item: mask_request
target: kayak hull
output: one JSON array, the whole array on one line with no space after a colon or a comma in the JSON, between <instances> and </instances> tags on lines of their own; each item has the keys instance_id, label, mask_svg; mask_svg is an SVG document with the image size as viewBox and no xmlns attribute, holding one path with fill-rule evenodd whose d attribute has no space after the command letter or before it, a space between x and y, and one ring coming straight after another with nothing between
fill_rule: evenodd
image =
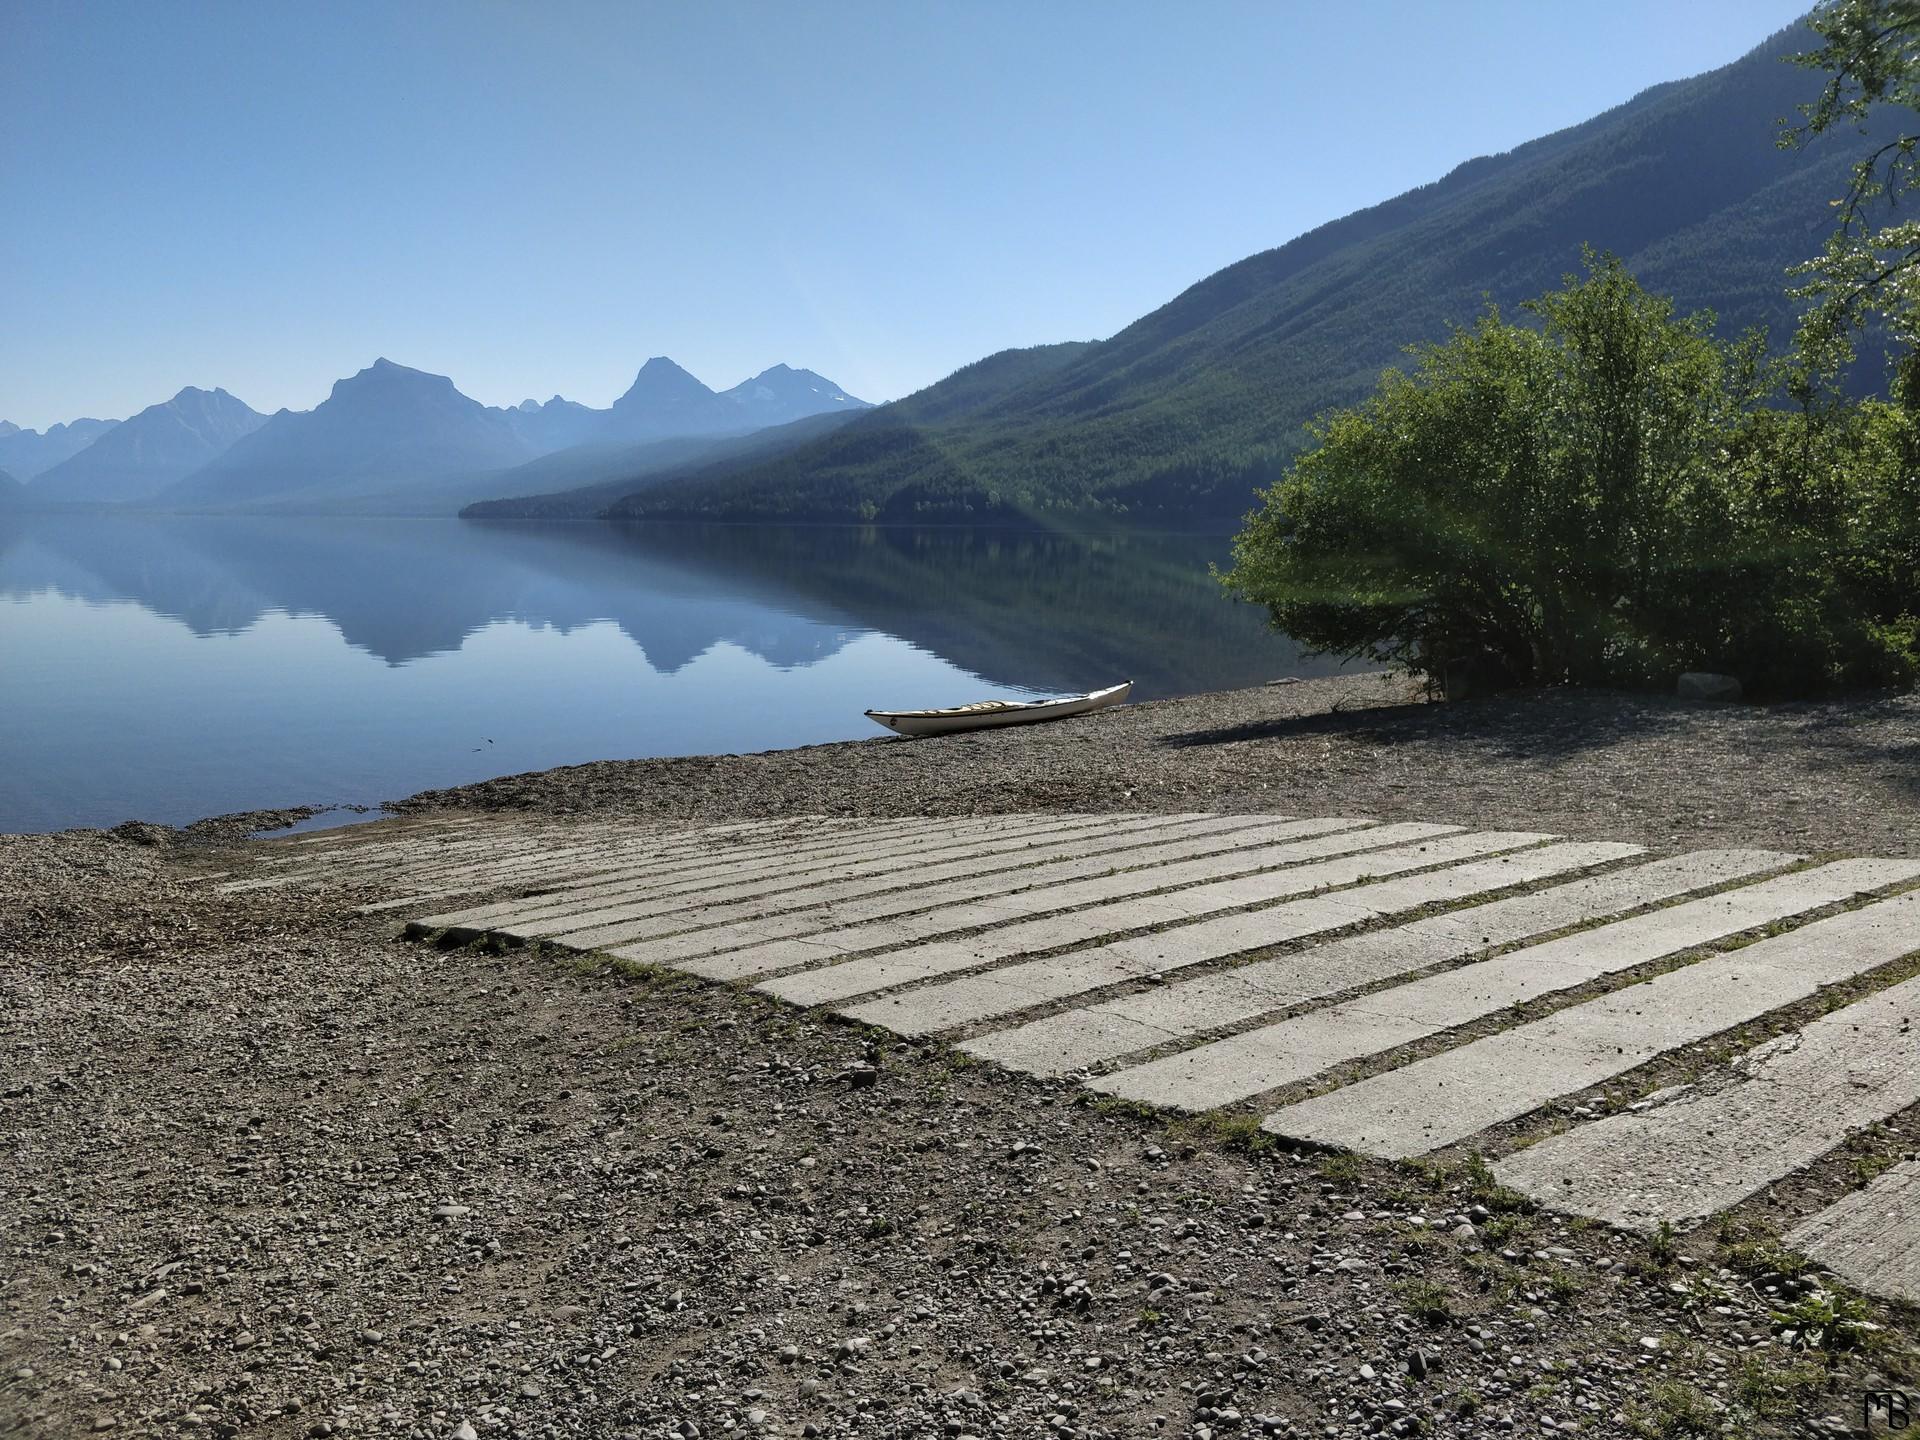
<instances>
[{"instance_id":1,"label":"kayak hull","mask_svg":"<svg viewBox=\"0 0 1920 1440\"><path fill-rule=\"evenodd\" d=\"M866 717L902 736L927 736L1048 721L1084 714L1125 703L1131 694L1131 680L1118 685L1081 695L1041 701L1023 702L992 701L944 709L905 711L867 710Z\"/></svg>"}]
</instances>

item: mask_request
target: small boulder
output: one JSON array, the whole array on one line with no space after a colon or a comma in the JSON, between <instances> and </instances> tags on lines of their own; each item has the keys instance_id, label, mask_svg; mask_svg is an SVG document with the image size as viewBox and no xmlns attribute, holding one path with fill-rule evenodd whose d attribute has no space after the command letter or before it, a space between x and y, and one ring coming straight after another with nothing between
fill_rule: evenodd
<instances>
[{"instance_id":1,"label":"small boulder","mask_svg":"<svg viewBox=\"0 0 1920 1440\"><path fill-rule=\"evenodd\" d=\"M1736 701L1742 698L1741 682L1733 676L1709 672L1687 672L1680 675L1677 684L1677 695L1683 699L1706 701Z\"/></svg>"}]
</instances>

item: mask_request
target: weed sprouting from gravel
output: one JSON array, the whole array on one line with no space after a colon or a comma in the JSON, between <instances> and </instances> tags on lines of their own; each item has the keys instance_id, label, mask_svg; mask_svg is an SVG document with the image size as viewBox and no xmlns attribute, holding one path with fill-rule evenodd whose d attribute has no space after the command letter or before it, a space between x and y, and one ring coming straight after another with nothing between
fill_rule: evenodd
<instances>
[{"instance_id":1,"label":"weed sprouting from gravel","mask_svg":"<svg viewBox=\"0 0 1920 1440\"><path fill-rule=\"evenodd\" d=\"M1396 1287L1396 1293L1410 1314L1424 1323L1437 1326L1449 1323L1456 1318L1452 1302L1452 1293L1448 1287L1430 1280L1419 1279L1404 1282Z\"/></svg>"},{"instance_id":2,"label":"weed sprouting from gravel","mask_svg":"<svg viewBox=\"0 0 1920 1440\"><path fill-rule=\"evenodd\" d=\"M1805 1257L1787 1248L1772 1229L1762 1221L1742 1220L1723 1215L1717 1229L1722 1259L1729 1268L1749 1277L1777 1276L1786 1280L1798 1279L1806 1273L1810 1265Z\"/></svg>"},{"instance_id":3,"label":"weed sprouting from gravel","mask_svg":"<svg viewBox=\"0 0 1920 1440\"><path fill-rule=\"evenodd\" d=\"M1538 1208L1532 1197L1501 1185L1484 1157L1477 1152L1468 1152L1454 1160L1443 1162L1407 1162L1404 1169L1425 1183L1430 1189L1455 1194L1470 1204L1478 1205L1496 1215L1530 1214Z\"/></svg>"},{"instance_id":4,"label":"weed sprouting from gravel","mask_svg":"<svg viewBox=\"0 0 1920 1440\"><path fill-rule=\"evenodd\" d=\"M1663 1219L1646 1240L1646 1252L1648 1259L1657 1270L1664 1270L1672 1266L1678 1257L1679 1249L1677 1233L1671 1223Z\"/></svg>"},{"instance_id":5,"label":"weed sprouting from gravel","mask_svg":"<svg viewBox=\"0 0 1920 1440\"><path fill-rule=\"evenodd\" d=\"M1528 1217L1512 1213L1493 1216L1480 1225L1481 1234L1487 1243L1497 1248L1506 1248L1523 1235L1528 1227Z\"/></svg>"},{"instance_id":6,"label":"weed sprouting from gravel","mask_svg":"<svg viewBox=\"0 0 1920 1440\"><path fill-rule=\"evenodd\" d=\"M1545 1290L1557 1301L1564 1304L1578 1296L1585 1289L1585 1282L1578 1273L1562 1266L1548 1273L1544 1281Z\"/></svg>"},{"instance_id":7,"label":"weed sprouting from gravel","mask_svg":"<svg viewBox=\"0 0 1920 1440\"><path fill-rule=\"evenodd\" d=\"M1105 1117L1145 1121L1155 1121L1161 1118L1161 1113L1148 1103L1117 1096L1105 1095L1086 1089L1080 1089L1074 1092L1071 1103Z\"/></svg>"},{"instance_id":8,"label":"weed sprouting from gravel","mask_svg":"<svg viewBox=\"0 0 1920 1440\"><path fill-rule=\"evenodd\" d=\"M1274 1150L1281 1144L1277 1137L1261 1128L1261 1117L1251 1114L1210 1112L1183 1122L1176 1128L1186 1133L1204 1136L1225 1148L1255 1155Z\"/></svg>"},{"instance_id":9,"label":"weed sprouting from gravel","mask_svg":"<svg viewBox=\"0 0 1920 1440\"><path fill-rule=\"evenodd\" d=\"M1649 1440L1680 1440L1684 1437L1718 1435L1724 1419L1721 1407L1701 1390L1684 1382L1663 1379L1651 1386L1646 1406L1631 1406L1627 1413L1628 1426L1633 1433Z\"/></svg>"},{"instance_id":10,"label":"weed sprouting from gravel","mask_svg":"<svg viewBox=\"0 0 1920 1440\"><path fill-rule=\"evenodd\" d=\"M1328 1155L1319 1162L1317 1169L1320 1177L1334 1184L1358 1184L1364 1173L1362 1165L1357 1156L1346 1153Z\"/></svg>"},{"instance_id":11,"label":"weed sprouting from gravel","mask_svg":"<svg viewBox=\"0 0 1920 1440\"><path fill-rule=\"evenodd\" d=\"M1863 1188L1870 1184L1895 1163L1892 1157L1883 1155L1855 1156L1850 1163L1849 1170L1856 1188Z\"/></svg>"},{"instance_id":12,"label":"weed sprouting from gravel","mask_svg":"<svg viewBox=\"0 0 1920 1440\"><path fill-rule=\"evenodd\" d=\"M1803 1412L1815 1395L1828 1388L1831 1373L1823 1363L1810 1359L1786 1365L1749 1356L1741 1364L1735 1378L1735 1394L1741 1405L1759 1418L1778 1418Z\"/></svg>"},{"instance_id":13,"label":"weed sprouting from gravel","mask_svg":"<svg viewBox=\"0 0 1920 1440\"><path fill-rule=\"evenodd\" d=\"M1837 1288L1810 1290L1793 1302L1772 1311L1772 1320L1782 1342L1792 1347L1828 1352L1839 1352L1869 1347L1881 1330L1868 1318L1870 1311L1865 1301Z\"/></svg>"}]
</instances>

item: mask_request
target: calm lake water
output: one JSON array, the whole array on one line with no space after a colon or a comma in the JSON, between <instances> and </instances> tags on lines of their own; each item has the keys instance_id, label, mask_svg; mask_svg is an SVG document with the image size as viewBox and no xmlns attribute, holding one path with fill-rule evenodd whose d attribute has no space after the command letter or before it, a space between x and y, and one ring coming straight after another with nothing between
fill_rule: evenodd
<instances>
[{"instance_id":1,"label":"calm lake water","mask_svg":"<svg viewBox=\"0 0 1920 1440\"><path fill-rule=\"evenodd\" d=\"M1332 661L1305 661L1250 608L1224 600L1205 570L1227 554L1226 537L1134 533L1080 538L999 531L507 524L431 521L46 516L0 523L0 831L32 831L142 819L179 823L213 814L304 804L369 804L484 777L603 758L745 751L881 734L860 711L1080 691L1131 676L1142 699L1334 671Z\"/></svg>"}]
</instances>

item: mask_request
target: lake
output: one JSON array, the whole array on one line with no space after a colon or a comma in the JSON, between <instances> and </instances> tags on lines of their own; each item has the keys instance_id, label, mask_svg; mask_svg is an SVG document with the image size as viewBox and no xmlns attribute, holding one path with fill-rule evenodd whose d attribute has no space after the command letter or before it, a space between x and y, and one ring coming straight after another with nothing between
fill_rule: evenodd
<instances>
[{"instance_id":1,"label":"lake","mask_svg":"<svg viewBox=\"0 0 1920 1440\"><path fill-rule=\"evenodd\" d=\"M1206 568L1227 558L1227 537L1132 533L1081 536L961 529L616 526L434 520L57 516L0 518L0 831L36 831L143 819L176 824L219 813L308 804L366 805L485 777L605 758L749 751L881 734L860 712L1080 691L1132 677L1139 700L1333 672L1335 661L1303 661L1256 609L1224 599Z\"/></svg>"}]
</instances>

